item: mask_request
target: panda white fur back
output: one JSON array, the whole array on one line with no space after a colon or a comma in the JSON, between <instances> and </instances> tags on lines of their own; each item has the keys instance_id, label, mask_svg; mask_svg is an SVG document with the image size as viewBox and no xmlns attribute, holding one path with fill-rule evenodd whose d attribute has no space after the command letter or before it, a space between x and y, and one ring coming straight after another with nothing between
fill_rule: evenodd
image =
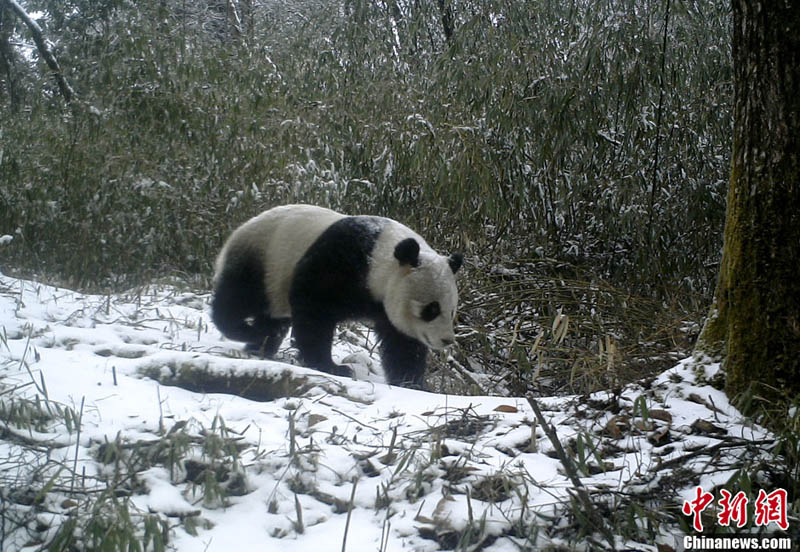
<instances>
[{"instance_id":1,"label":"panda white fur back","mask_svg":"<svg viewBox=\"0 0 800 552\"><path fill-rule=\"evenodd\" d=\"M272 275L264 281L270 305L270 313L273 318L290 318L289 291L295 266L303 255L324 230L345 216L328 209L309 205L287 205L274 208L257 215L238 227L227 241L217 258L216 264L215 280L224 267L229 248L245 245L253 247L258 253L265 266L266 273Z\"/></svg>"},{"instance_id":2,"label":"panda white fur back","mask_svg":"<svg viewBox=\"0 0 800 552\"><path fill-rule=\"evenodd\" d=\"M307 205L287 205L269 210L251 219L235 230L223 247L216 261L212 307L212 319L223 334L232 339L246 342L250 348L272 357L291 324L295 343L305 364L335 374L349 374L349 369L333 364L330 353L336 323L350 319L371 319L380 340L384 368L389 383L422 387L427 347L439 349L455 342L453 325L458 298L454 275L461 266L461 255L442 256L436 253L418 234L393 219L369 216L346 216L324 208Z\"/></svg>"}]
</instances>

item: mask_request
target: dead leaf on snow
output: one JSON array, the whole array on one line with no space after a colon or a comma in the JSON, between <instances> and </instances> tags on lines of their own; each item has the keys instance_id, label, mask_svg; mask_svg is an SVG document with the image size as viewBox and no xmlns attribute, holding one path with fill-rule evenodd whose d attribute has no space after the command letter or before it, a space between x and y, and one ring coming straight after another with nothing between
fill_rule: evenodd
<instances>
[{"instance_id":1,"label":"dead leaf on snow","mask_svg":"<svg viewBox=\"0 0 800 552\"><path fill-rule=\"evenodd\" d=\"M668 411L656 409L657 410L650 410L648 415L652 418L669 423L673 422L672 421L672 415Z\"/></svg>"},{"instance_id":2,"label":"dead leaf on snow","mask_svg":"<svg viewBox=\"0 0 800 552\"><path fill-rule=\"evenodd\" d=\"M716 435L723 434L727 434L727 430L711 423L705 420L698 419L692 423L691 428L693 433L707 435L712 434Z\"/></svg>"},{"instance_id":3,"label":"dead leaf on snow","mask_svg":"<svg viewBox=\"0 0 800 552\"><path fill-rule=\"evenodd\" d=\"M628 417L623 415L611 417L605 426L605 433L614 439L621 439L623 435L623 432L627 432L630 428L630 423Z\"/></svg>"}]
</instances>

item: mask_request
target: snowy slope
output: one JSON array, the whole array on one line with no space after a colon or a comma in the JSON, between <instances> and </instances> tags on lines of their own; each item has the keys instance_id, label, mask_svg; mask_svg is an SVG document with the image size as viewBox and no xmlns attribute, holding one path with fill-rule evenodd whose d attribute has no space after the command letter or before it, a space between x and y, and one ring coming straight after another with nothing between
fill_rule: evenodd
<instances>
[{"instance_id":1,"label":"snowy slope","mask_svg":"<svg viewBox=\"0 0 800 552\"><path fill-rule=\"evenodd\" d=\"M507 551L538 548L548 543L590 547L599 545L577 537L569 500L573 486L524 398L446 396L385 386L365 332L352 331L335 346L334 359L357 361L356 381L282 363L245 357L237 344L224 340L208 320L207 297L160 285L112 296L87 295L0 275L0 484L6 522L4 550L42 549L53 539L64 522L84 516L107 488L137 516L148 516L165 524L168 548L180 551L298 550L398 551L451 549L470 541L472 550ZM728 480L744 453L740 443L770 438L763 430L745 423L720 391L698 381L697 374L714 375L715 365L698 368L688 359L652 382L624 389L620 394L538 399L544 414L579 461L582 485L614 507L640 493L643 507L676 510L698 483L709 489ZM665 516L657 540L679 549L682 532ZM16 421L11 411L22 407L51 413L36 423ZM617 544L655 550L655 540L618 536ZM204 377L215 378L214 391L224 391L226 380L249 399L223 392L202 392ZM19 497L37 481L43 490L28 504ZM678 479L665 467L675 465L684 470ZM653 494L660 494L664 504L653 506ZM708 454L696 451L702 446L717 446ZM171 385L180 381L194 391Z\"/></svg>"}]
</instances>

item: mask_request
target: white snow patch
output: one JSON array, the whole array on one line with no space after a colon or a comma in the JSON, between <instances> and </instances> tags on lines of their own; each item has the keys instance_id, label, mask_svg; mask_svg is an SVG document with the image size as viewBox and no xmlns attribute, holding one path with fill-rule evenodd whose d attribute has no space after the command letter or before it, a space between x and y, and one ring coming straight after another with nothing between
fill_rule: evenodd
<instances>
[{"instance_id":1,"label":"white snow patch","mask_svg":"<svg viewBox=\"0 0 800 552\"><path fill-rule=\"evenodd\" d=\"M112 296L88 295L0 275L0 402L38 400L70 411L71 427L62 412L40 427L22 428L4 422L10 433L0 444L0 460L17 459L12 481L5 463L2 486L26 485L27 477L44 460L23 443L35 441L54 447L50 456L66 467L56 488L69 488L73 470L87 478L86 487L104 485L116 462L102 457L117 442L123 455L151 446L150 465L140 465L129 488L131 505L143 513L152 513L170 522L170 546L178 552L244 550L339 550L347 532L347 551L440 550L448 535L483 526L486 552L504 552L531 545L513 529L518 521L542 526L536 546L565 543L562 522L545 523L537 514L564 520L571 484L526 401L520 398L451 396L385 386L370 331L344 331L333 352L334 360L354 366L357 379L341 378L280 362L250 358L213 328L207 311L208 295L187 293L165 286L153 286ZM628 386L618 401L626 412L643 395L651 408L669 411L672 422L651 420L639 430L634 422L618 439L604 433L612 414L586 408L585 401L610 401L611 394L538 399L542 409L564 445L589 434L596 444L612 441L620 451L604 458L607 464L592 475L581 473L582 484L595 493L655 489L663 476L659 466L721 441L719 435L696 433L695 421L708 420L729 438L757 441L770 436L740 416L721 392L699 381L697 365L687 358L646 387ZM227 393L194 391L160 384L143 373L170 375L185 366L211 374L272 379L305 377L302 395L258 401ZM732 471L723 469L686 482L674 500L688 499L697 481L709 488L726 481ZM207 468L226 487L225 499L208 498L201 483ZM710 458L695 455L680 465L702 473ZM679 547L681 534L677 528L662 534L658 541ZM660 428L669 431L668 443L652 443L652 433ZM28 539L25 528L9 536L9 548ZM278 356L289 360L293 353L288 338ZM743 449L719 449L722 458L738 456ZM654 550L653 543L628 543L624 546ZM66 504L65 496L53 490L53 504ZM43 536L52 539L60 514ZM718 367L705 365L705 382ZM230 447L219 456L215 443ZM80 439L75 428L80 416Z\"/></svg>"}]
</instances>

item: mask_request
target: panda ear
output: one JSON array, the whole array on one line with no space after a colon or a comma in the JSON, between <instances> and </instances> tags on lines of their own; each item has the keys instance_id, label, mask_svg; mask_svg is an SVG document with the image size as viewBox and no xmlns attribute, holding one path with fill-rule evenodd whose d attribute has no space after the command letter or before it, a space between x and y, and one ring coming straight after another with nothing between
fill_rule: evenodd
<instances>
[{"instance_id":1,"label":"panda ear","mask_svg":"<svg viewBox=\"0 0 800 552\"><path fill-rule=\"evenodd\" d=\"M419 252L420 248L418 242L413 238L406 238L397 244L394 251L394 255L401 265L407 265L413 267L417 267L419 264Z\"/></svg>"},{"instance_id":2,"label":"panda ear","mask_svg":"<svg viewBox=\"0 0 800 552\"><path fill-rule=\"evenodd\" d=\"M463 261L463 255L460 253L452 253L448 259L448 262L453 273L456 274L462 265Z\"/></svg>"}]
</instances>

